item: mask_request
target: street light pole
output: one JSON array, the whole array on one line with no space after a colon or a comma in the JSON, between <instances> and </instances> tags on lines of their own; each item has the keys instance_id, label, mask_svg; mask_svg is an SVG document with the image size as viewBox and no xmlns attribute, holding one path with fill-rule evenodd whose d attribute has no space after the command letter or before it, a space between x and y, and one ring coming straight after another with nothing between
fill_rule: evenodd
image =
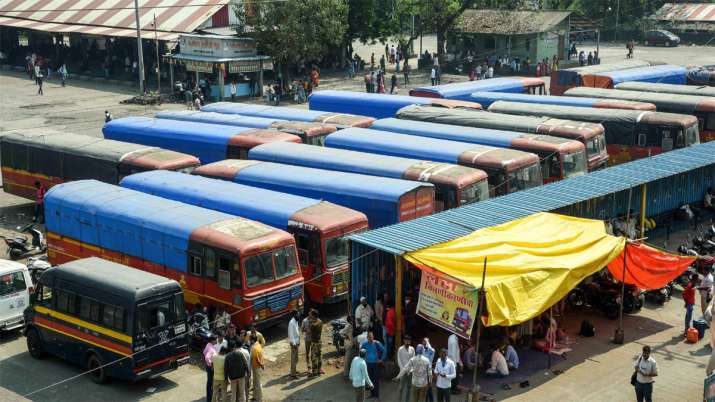
<instances>
[{"instance_id":1,"label":"street light pole","mask_svg":"<svg viewBox=\"0 0 715 402\"><path fill-rule=\"evenodd\" d=\"M138 0L134 0L137 38L138 62L138 68L140 93L145 93L144 70L144 65L142 44L140 23L139 10Z\"/></svg>"},{"instance_id":2,"label":"street light pole","mask_svg":"<svg viewBox=\"0 0 715 402\"><path fill-rule=\"evenodd\" d=\"M630 211L632 195L632 189L629 189L628 202L628 209L626 217L625 236L624 234L625 240L623 254L623 265L621 283L622 281L619 308L619 323L614 335L614 344L624 344L623 315L623 307L625 299L625 281L627 258L627 250L630 221Z\"/></svg>"},{"instance_id":3,"label":"street light pole","mask_svg":"<svg viewBox=\"0 0 715 402\"><path fill-rule=\"evenodd\" d=\"M159 47L159 43L157 33L156 15L154 13L153 22L155 38L156 63L157 88L157 93L161 95L160 82L160 70Z\"/></svg>"},{"instance_id":4,"label":"street light pole","mask_svg":"<svg viewBox=\"0 0 715 402\"><path fill-rule=\"evenodd\" d=\"M614 35L614 42L617 41L617 38L619 23L620 4L620 0L617 1L616 19Z\"/></svg>"}]
</instances>

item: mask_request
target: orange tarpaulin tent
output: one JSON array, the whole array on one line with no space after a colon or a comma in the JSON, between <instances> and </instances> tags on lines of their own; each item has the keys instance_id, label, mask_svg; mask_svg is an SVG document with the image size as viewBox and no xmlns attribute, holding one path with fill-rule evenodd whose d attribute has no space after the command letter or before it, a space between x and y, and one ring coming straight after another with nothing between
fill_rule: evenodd
<instances>
[{"instance_id":1,"label":"orange tarpaulin tent","mask_svg":"<svg viewBox=\"0 0 715 402\"><path fill-rule=\"evenodd\" d=\"M626 260L625 283L636 285L639 289L652 290L661 288L682 274L695 259L694 257L674 255L655 248L642 243L635 243L629 242L619 256L611 261L608 265L608 269L615 279L621 281L623 276L624 253L626 253Z\"/></svg>"}]
</instances>

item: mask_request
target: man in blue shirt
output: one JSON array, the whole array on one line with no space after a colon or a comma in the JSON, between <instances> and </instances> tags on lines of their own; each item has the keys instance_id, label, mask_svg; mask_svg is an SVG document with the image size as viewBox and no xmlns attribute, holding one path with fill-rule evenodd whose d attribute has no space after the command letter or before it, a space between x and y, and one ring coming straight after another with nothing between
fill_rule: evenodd
<instances>
[{"instance_id":1,"label":"man in blue shirt","mask_svg":"<svg viewBox=\"0 0 715 402\"><path fill-rule=\"evenodd\" d=\"M385 349L381 343L375 340L373 332L368 332L368 340L361 345L360 348L365 350L366 354L366 360L369 377L373 385L371 392L371 397L379 399L380 367L385 357Z\"/></svg>"},{"instance_id":2,"label":"man in blue shirt","mask_svg":"<svg viewBox=\"0 0 715 402\"><path fill-rule=\"evenodd\" d=\"M366 384L371 390L373 388L373 384L370 379L365 359L366 353L366 349L361 349L359 352L359 356L356 356L351 363L349 376L352 382L356 396L356 402L365 402L365 388Z\"/></svg>"}]
</instances>

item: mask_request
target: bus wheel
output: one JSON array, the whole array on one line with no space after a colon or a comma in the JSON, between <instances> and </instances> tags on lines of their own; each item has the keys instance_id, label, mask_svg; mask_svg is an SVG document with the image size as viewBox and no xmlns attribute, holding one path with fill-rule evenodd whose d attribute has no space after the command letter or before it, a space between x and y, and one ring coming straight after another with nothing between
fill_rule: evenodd
<instances>
[{"instance_id":1,"label":"bus wheel","mask_svg":"<svg viewBox=\"0 0 715 402\"><path fill-rule=\"evenodd\" d=\"M89 375L93 382L100 384L104 383L106 380L106 373L102 363L98 356L93 353L89 355L87 362L87 370L90 371Z\"/></svg>"},{"instance_id":2,"label":"bus wheel","mask_svg":"<svg viewBox=\"0 0 715 402\"><path fill-rule=\"evenodd\" d=\"M43 346L42 341L36 329L29 329L26 335L26 338L28 350L31 356L36 359L42 359L45 355L45 351Z\"/></svg>"}]
</instances>

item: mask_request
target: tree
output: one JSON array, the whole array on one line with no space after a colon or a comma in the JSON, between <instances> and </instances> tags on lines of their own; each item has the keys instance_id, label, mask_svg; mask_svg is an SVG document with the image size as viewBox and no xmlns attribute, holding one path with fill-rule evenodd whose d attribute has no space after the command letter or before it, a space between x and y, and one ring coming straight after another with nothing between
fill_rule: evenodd
<instances>
[{"instance_id":1,"label":"tree","mask_svg":"<svg viewBox=\"0 0 715 402\"><path fill-rule=\"evenodd\" d=\"M279 71L290 65L302 62L308 63L321 61L331 50L341 46L347 29L348 4L346 0L287 0L279 2L265 2L259 0L255 2L248 1L235 6L235 12L246 33L257 41L259 49L273 57L279 67Z\"/></svg>"},{"instance_id":2,"label":"tree","mask_svg":"<svg viewBox=\"0 0 715 402\"><path fill-rule=\"evenodd\" d=\"M435 32L437 36L437 48L438 54L443 54L445 49L446 34L449 29L453 27L456 22L465 10L475 5L475 0L416 0L414 9L415 14L419 16L421 32Z\"/></svg>"}]
</instances>

